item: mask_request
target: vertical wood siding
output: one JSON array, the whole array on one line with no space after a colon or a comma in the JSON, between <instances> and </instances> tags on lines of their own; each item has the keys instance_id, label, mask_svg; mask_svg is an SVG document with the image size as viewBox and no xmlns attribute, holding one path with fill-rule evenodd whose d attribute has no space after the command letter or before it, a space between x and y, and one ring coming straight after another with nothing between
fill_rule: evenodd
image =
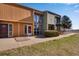
<instances>
[{"instance_id":1,"label":"vertical wood siding","mask_svg":"<svg viewBox=\"0 0 79 59\"><path fill-rule=\"evenodd\" d=\"M26 18L26 19L31 17L31 10L24 9L19 7L12 6L4 4L0 4L0 19L4 19L8 20L6 19L11 20L21 20Z\"/></svg>"},{"instance_id":2,"label":"vertical wood siding","mask_svg":"<svg viewBox=\"0 0 79 59\"><path fill-rule=\"evenodd\" d=\"M32 26L32 34L34 31L34 27L33 14L33 10L24 9L19 7L8 5L4 4L0 4L0 19L5 20L11 20L24 21L24 23L16 22L11 22L13 21L9 22L7 21L3 21L1 22L0 20L0 23L6 24L11 23L13 24L13 36L24 36L24 24L28 24L30 23ZM19 23L19 28L18 26ZM27 23L25 23L25 22L26 22ZM18 32L18 30L19 30L19 31Z\"/></svg>"}]
</instances>

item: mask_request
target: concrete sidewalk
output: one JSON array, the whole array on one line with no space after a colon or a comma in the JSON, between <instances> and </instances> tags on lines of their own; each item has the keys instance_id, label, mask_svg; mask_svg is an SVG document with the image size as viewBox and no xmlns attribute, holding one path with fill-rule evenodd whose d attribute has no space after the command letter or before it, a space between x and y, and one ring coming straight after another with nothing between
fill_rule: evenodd
<instances>
[{"instance_id":1,"label":"concrete sidewalk","mask_svg":"<svg viewBox=\"0 0 79 59\"><path fill-rule=\"evenodd\" d=\"M64 37L68 37L69 36L77 34L75 33L71 33L69 34L61 35L57 37L45 38L35 38L34 36L32 37L22 37L22 39L28 38L27 39L29 40L24 41L20 41L18 42L14 39L16 38L6 38L0 39L0 51L2 51L6 50L20 47L24 46L28 46L34 44L35 44L46 41L52 40L56 40L60 39ZM20 38L20 37L19 36L19 38Z\"/></svg>"}]
</instances>

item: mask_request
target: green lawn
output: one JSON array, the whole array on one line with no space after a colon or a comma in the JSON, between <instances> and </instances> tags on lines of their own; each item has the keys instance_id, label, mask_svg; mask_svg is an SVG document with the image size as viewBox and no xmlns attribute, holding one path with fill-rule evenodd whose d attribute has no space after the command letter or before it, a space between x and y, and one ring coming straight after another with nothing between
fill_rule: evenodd
<instances>
[{"instance_id":1,"label":"green lawn","mask_svg":"<svg viewBox=\"0 0 79 59\"><path fill-rule=\"evenodd\" d=\"M0 55L12 55L13 56L24 55L28 56L28 55L32 56L33 54L33 56L38 55L42 55L40 56L44 55L43 56L51 55L49 56L53 55L52 56L56 55L60 56L58 55L69 55L67 56L72 55L79 55L79 34L75 35L69 37L63 38L59 40L49 41L37 44L30 46L26 46L19 48L6 51L2 52L0 52Z\"/></svg>"}]
</instances>

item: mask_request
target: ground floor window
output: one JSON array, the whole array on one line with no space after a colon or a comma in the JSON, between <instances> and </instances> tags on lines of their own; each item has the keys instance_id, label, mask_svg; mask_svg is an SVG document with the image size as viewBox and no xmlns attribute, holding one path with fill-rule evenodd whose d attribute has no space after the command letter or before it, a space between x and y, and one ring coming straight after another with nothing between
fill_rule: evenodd
<instances>
[{"instance_id":1,"label":"ground floor window","mask_svg":"<svg viewBox=\"0 0 79 59\"><path fill-rule=\"evenodd\" d=\"M54 25L50 24L48 24L48 30L54 30L55 29Z\"/></svg>"},{"instance_id":2,"label":"ground floor window","mask_svg":"<svg viewBox=\"0 0 79 59\"><path fill-rule=\"evenodd\" d=\"M31 26L28 26L28 33L31 33Z\"/></svg>"},{"instance_id":3,"label":"ground floor window","mask_svg":"<svg viewBox=\"0 0 79 59\"><path fill-rule=\"evenodd\" d=\"M12 24L8 24L8 37L12 37Z\"/></svg>"},{"instance_id":4,"label":"ground floor window","mask_svg":"<svg viewBox=\"0 0 79 59\"><path fill-rule=\"evenodd\" d=\"M32 35L32 26L27 24L24 26L24 31L25 35Z\"/></svg>"},{"instance_id":5,"label":"ground floor window","mask_svg":"<svg viewBox=\"0 0 79 59\"><path fill-rule=\"evenodd\" d=\"M56 25L58 31L60 31L60 25Z\"/></svg>"},{"instance_id":6,"label":"ground floor window","mask_svg":"<svg viewBox=\"0 0 79 59\"><path fill-rule=\"evenodd\" d=\"M25 25L24 29L24 33L27 34L27 25Z\"/></svg>"}]
</instances>

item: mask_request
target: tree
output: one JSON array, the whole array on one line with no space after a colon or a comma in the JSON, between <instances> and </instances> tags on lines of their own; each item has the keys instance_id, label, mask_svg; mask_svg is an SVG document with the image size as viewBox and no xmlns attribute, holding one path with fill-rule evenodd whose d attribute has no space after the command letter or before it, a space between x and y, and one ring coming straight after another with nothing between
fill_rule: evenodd
<instances>
[{"instance_id":1,"label":"tree","mask_svg":"<svg viewBox=\"0 0 79 59\"><path fill-rule=\"evenodd\" d=\"M65 32L65 29L70 29L72 27L72 23L69 17L65 15L62 17L61 25Z\"/></svg>"}]
</instances>

